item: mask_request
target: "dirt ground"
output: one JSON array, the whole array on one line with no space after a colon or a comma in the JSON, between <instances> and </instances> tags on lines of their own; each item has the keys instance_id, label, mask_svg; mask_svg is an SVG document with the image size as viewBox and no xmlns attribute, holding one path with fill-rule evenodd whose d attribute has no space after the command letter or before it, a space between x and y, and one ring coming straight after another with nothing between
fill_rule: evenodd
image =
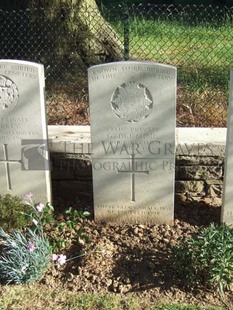
<instances>
[{"instance_id":1,"label":"dirt ground","mask_svg":"<svg viewBox=\"0 0 233 310\"><path fill-rule=\"evenodd\" d=\"M130 294L139 296L143 303L149 304L155 302L161 301L165 303L183 303L207 306L224 306L228 309L233 309L233 291L227 292L224 296L220 296L216 290L212 291L202 287L191 289L183 287L182 282L178 277L172 265L171 255L173 246L178 243L180 238L187 238L193 235L200 229L212 222L218 222L221 209L205 205L176 206L174 225L144 225L140 224L130 225L118 225L111 223L98 223L93 220L93 206L91 197L76 197L75 201L62 200L57 194L54 205L58 213L58 218L63 218L62 208L71 206L81 210L89 210L92 215L88 220L82 220L80 224L84 233L89 239L87 243L81 243L68 232L62 237L70 243L62 253L67 255L68 261L66 265L59 268L52 266L40 283L55 288L67 289L74 291L90 293L103 293L110 292L116 294Z\"/></svg>"},{"instance_id":2,"label":"dirt ground","mask_svg":"<svg viewBox=\"0 0 233 310\"><path fill-rule=\"evenodd\" d=\"M91 214L90 220L84 220L81 225L84 233L90 240L84 244L68 233L62 237L68 240L69 245L63 252L69 260L65 266L58 269L53 265L41 282L41 285L47 285L54 288L68 289L74 291L97 293L111 292L117 294L134 294L140 297L143 303L160 301L174 303L184 303L208 306L225 305L227 309L233 309L233 292L229 292L224 296L219 296L216 291L210 291L201 287L190 290L182 286L182 281L178 279L170 261L172 247L176 244L181 237L188 237L196 233L200 228L213 222L218 222L221 210L204 204L184 206L176 204L174 225L156 225L150 226L138 224L134 225L119 225L108 223L96 223L93 219L93 204L91 195L87 197L78 196L70 202L68 198L60 197L59 193L55 193L54 206L61 219L63 210L71 206L80 210L89 210ZM86 103L74 102L67 100L64 104L59 103L58 99L54 98L47 106L48 124L73 125L89 125L88 107Z\"/></svg>"}]
</instances>

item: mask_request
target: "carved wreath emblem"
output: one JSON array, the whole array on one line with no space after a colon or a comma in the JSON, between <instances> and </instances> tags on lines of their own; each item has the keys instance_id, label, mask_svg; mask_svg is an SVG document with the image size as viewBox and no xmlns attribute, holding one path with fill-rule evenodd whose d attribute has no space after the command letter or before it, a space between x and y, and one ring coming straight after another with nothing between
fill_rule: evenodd
<instances>
[{"instance_id":1,"label":"carved wreath emblem","mask_svg":"<svg viewBox=\"0 0 233 310\"><path fill-rule=\"evenodd\" d=\"M148 89L143 85L139 83L131 82L127 82L117 87L112 97L111 102L112 109L116 116L123 120L131 123L140 121L148 117L152 110L153 104L152 97Z\"/></svg>"},{"instance_id":2,"label":"carved wreath emblem","mask_svg":"<svg viewBox=\"0 0 233 310\"><path fill-rule=\"evenodd\" d=\"M7 77L0 75L0 111L2 110L4 111L13 109L17 104L18 103L19 95L18 89L14 82L10 79Z\"/></svg>"}]
</instances>

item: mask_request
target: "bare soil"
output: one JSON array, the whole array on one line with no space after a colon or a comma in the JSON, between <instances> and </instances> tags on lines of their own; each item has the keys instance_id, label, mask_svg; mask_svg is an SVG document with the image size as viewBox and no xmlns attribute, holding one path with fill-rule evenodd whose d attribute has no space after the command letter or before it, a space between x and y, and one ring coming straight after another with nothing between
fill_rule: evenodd
<instances>
[{"instance_id":1,"label":"bare soil","mask_svg":"<svg viewBox=\"0 0 233 310\"><path fill-rule=\"evenodd\" d=\"M228 309L233 309L233 291L227 292L224 296L220 296L216 291L201 287L191 289L185 288L182 284L182 280L177 277L170 258L173 246L178 243L180 238L192 236L201 228L213 222L218 222L220 215L220 209L201 203L197 205L196 203L184 206L176 204L175 211L175 220L173 225L155 225L151 226L139 224L131 225L118 225L111 223L96 223L93 219L93 210L92 193L87 197L78 196L70 202L68 197L63 197L56 191L54 205L60 219L64 217L63 211L71 206L80 210L89 210L91 214L90 220L82 220L81 225L84 233L90 240L84 244L80 238L74 238L70 232L64 233L63 238L67 240L69 244L63 252L70 259L64 267L51 266L45 277L41 281L41 285L46 285L53 288L92 293L101 293L110 292L114 294L131 294L139 296L143 304L161 301L167 303L183 303L210 306L224 305ZM62 101L57 98L52 98L47 108L48 124L65 125L89 125L88 104L63 97ZM182 120L185 113L182 109Z\"/></svg>"},{"instance_id":2,"label":"bare soil","mask_svg":"<svg viewBox=\"0 0 233 310\"><path fill-rule=\"evenodd\" d=\"M89 197L78 196L71 201L60 197L56 192L54 204L57 213L58 219L63 220L64 216L63 210L71 206L79 210L89 210L92 216L87 220L81 220L79 226L88 238L88 242L82 242L82 239L72 236L71 232L64 233L63 238L68 240L68 246L61 253L67 255L68 261L66 265L61 267L52 266L40 283L53 288L89 293L104 293L109 292L115 294L138 296L142 302L142 306L158 302L171 303L181 303L209 306L223 306L227 309L233 309L233 291L229 291L224 295L219 295L216 290L210 290L204 287L188 288L183 285L182 280L177 275L172 265L172 248L177 245L180 239L195 235L198 231L212 222L217 223L220 217L220 208L213 207L202 203L187 206L175 204L175 219L173 225L144 225L140 224L130 225L120 225L112 223L98 223L93 220L93 206L91 192Z\"/></svg>"},{"instance_id":3,"label":"bare soil","mask_svg":"<svg viewBox=\"0 0 233 310\"><path fill-rule=\"evenodd\" d=\"M227 100L225 95L218 91L203 91L202 93L196 92L186 92L181 85L179 86L177 92L176 122L177 127L226 127L227 113L227 107L224 105ZM87 91L83 92L86 94L81 99L72 95L75 93L83 93L80 90L72 91L65 89L64 92L50 96L47 101L47 117L49 125L90 125L89 114L89 108L87 94L86 96Z\"/></svg>"}]
</instances>

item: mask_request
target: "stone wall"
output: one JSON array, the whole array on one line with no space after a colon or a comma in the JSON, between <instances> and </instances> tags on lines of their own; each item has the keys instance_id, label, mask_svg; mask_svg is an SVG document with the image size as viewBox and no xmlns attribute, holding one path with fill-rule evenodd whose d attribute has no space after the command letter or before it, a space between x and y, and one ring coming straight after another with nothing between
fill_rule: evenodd
<instances>
[{"instance_id":1,"label":"stone wall","mask_svg":"<svg viewBox=\"0 0 233 310\"><path fill-rule=\"evenodd\" d=\"M203 128L177 128L176 160L175 201L183 203L203 202L216 207L220 206L222 201L222 195L224 168L225 140L226 128L215 129ZM52 182L54 191L60 195L71 198L80 195L92 196L92 174L90 148L87 146L90 142L90 133L87 125L83 130L83 126L49 126L49 136L52 142L50 145L50 153L52 165Z\"/></svg>"},{"instance_id":2,"label":"stone wall","mask_svg":"<svg viewBox=\"0 0 233 310\"><path fill-rule=\"evenodd\" d=\"M223 182L224 162L224 158L221 156L181 156L177 155L176 158L176 172L175 193L176 201L183 202L193 202L191 201L199 202L203 201L204 202L216 206L221 206L222 190Z\"/></svg>"},{"instance_id":3,"label":"stone wall","mask_svg":"<svg viewBox=\"0 0 233 310\"><path fill-rule=\"evenodd\" d=\"M182 156L178 155L176 158L176 169L175 192L175 200L182 203L189 202L204 202L216 206L221 206L224 166L224 158L220 156ZM92 178L91 161L88 156L80 156L74 157L73 154L51 153L52 168L52 183L55 190L65 196L69 195L74 197L78 192L84 195L92 195Z\"/></svg>"},{"instance_id":4,"label":"stone wall","mask_svg":"<svg viewBox=\"0 0 233 310\"><path fill-rule=\"evenodd\" d=\"M52 180L53 191L63 198L63 197L68 198L72 200L78 195L93 196L92 185L92 170L91 161L89 156L74 156L74 154L56 153L51 153L50 157L52 164L52 170L51 174Z\"/></svg>"}]
</instances>

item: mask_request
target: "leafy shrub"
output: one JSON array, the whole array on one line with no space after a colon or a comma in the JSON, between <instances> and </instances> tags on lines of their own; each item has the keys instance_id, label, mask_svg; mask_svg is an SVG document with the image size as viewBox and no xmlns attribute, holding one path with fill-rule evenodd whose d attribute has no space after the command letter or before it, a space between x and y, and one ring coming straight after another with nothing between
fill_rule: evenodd
<instances>
[{"instance_id":1,"label":"leafy shrub","mask_svg":"<svg viewBox=\"0 0 233 310\"><path fill-rule=\"evenodd\" d=\"M49 203L43 204L41 203L33 204L32 201L26 201L25 203L32 208L25 215L31 225L30 227L34 232L42 233L48 238L51 245L53 251L59 251L65 248L68 242L68 240L63 239L66 232L75 239L82 239L84 242L88 240L88 238L83 232L82 228L77 224L80 224L82 219L86 218L91 214L87 211L77 211L71 207L65 211L65 216L63 221L57 221L54 216L54 210L53 206Z\"/></svg>"},{"instance_id":2,"label":"leafy shrub","mask_svg":"<svg viewBox=\"0 0 233 310\"><path fill-rule=\"evenodd\" d=\"M2 241L2 254L0 258L0 273L1 281L8 284L9 283L20 284L33 282L40 279L44 274L46 270L51 259L51 250L50 245L48 240L41 235L36 233L29 229L25 232L15 231L10 234L5 233L3 229L0 228L0 238Z\"/></svg>"},{"instance_id":3,"label":"leafy shrub","mask_svg":"<svg viewBox=\"0 0 233 310\"><path fill-rule=\"evenodd\" d=\"M72 237L77 240L80 239L84 242L88 241L88 236L83 233L83 231L82 226L77 225L80 224L81 220L86 218L91 214L87 211L77 211L71 207L65 211L65 216L64 220L59 223L54 222L56 223L52 226L55 228L57 235L51 242L54 251L55 250L61 250L61 249L66 247L67 242L68 241L63 239L62 237L67 229Z\"/></svg>"},{"instance_id":4,"label":"leafy shrub","mask_svg":"<svg viewBox=\"0 0 233 310\"><path fill-rule=\"evenodd\" d=\"M4 230L8 231L17 229L21 229L25 227L27 223L24 213L28 211L29 208L25 204L20 198L16 196L12 196L8 194L4 196L0 195L0 225Z\"/></svg>"},{"instance_id":5,"label":"leafy shrub","mask_svg":"<svg viewBox=\"0 0 233 310\"><path fill-rule=\"evenodd\" d=\"M33 194L28 192L24 197L24 203L19 198L8 195L4 198L7 202L4 206L8 205L11 209L13 207L11 201L16 202L20 207L16 209L19 213L28 225L28 227L22 231L14 230L10 233L6 233L3 228L0 228L0 249L1 253L0 260L0 278L1 282L18 284L34 282L40 279L44 274L48 267L49 261L53 260L58 267L67 263L66 255L53 253L54 250L59 250L67 245L63 238L64 230L68 230L70 236L72 232L73 237L85 239L88 238L82 232L81 227L76 227L76 223L90 215L88 211L80 212L71 208L66 211L66 220L57 224L53 214L54 210L50 203L38 203L34 204L32 200ZM69 259L70 260L80 256L76 256ZM12 228L9 223L8 228ZM14 213L15 217L18 214Z\"/></svg>"},{"instance_id":6,"label":"leafy shrub","mask_svg":"<svg viewBox=\"0 0 233 310\"><path fill-rule=\"evenodd\" d=\"M211 224L210 226L200 231L196 236L186 240L182 240L179 245L173 248L173 266L178 273L185 285L191 286L192 285L202 285L208 287L216 287L220 292L224 292L228 288L233 285L233 229L224 224L219 225Z\"/></svg>"}]
</instances>

